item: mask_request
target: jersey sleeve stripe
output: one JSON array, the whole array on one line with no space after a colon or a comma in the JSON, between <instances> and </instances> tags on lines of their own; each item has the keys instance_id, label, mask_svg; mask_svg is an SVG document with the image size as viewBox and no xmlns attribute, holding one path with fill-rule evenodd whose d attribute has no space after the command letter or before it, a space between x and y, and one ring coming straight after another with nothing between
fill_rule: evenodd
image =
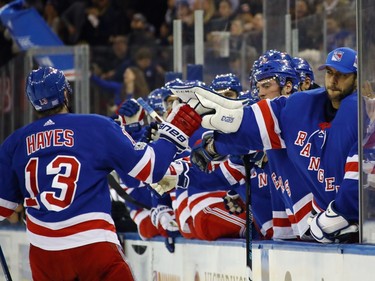
<instances>
[{"instance_id":1,"label":"jersey sleeve stripe","mask_svg":"<svg viewBox=\"0 0 375 281\"><path fill-rule=\"evenodd\" d=\"M345 165L345 172L344 179L360 180L359 179L359 170L358 155L354 155L347 158L347 161Z\"/></svg>"},{"instance_id":2,"label":"jersey sleeve stripe","mask_svg":"<svg viewBox=\"0 0 375 281\"><path fill-rule=\"evenodd\" d=\"M7 200L3 199L0 198L0 221L10 216L14 211L17 208L18 204Z\"/></svg>"},{"instance_id":3,"label":"jersey sleeve stripe","mask_svg":"<svg viewBox=\"0 0 375 281\"><path fill-rule=\"evenodd\" d=\"M265 149L272 149L285 148L285 143L280 137L280 129L276 118L273 113L270 105L268 100L262 100L252 106L259 129L261 133L262 142Z\"/></svg>"},{"instance_id":4,"label":"jersey sleeve stripe","mask_svg":"<svg viewBox=\"0 0 375 281\"><path fill-rule=\"evenodd\" d=\"M231 186L237 183L243 184L244 182L244 174L245 172L243 166L242 168L238 165L233 164L228 161L224 161L220 166L225 177Z\"/></svg>"},{"instance_id":5,"label":"jersey sleeve stripe","mask_svg":"<svg viewBox=\"0 0 375 281\"><path fill-rule=\"evenodd\" d=\"M154 151L151 147L147 147L145 152L142 158L141 159L137 164L129 173L129 175L141 181L151 183L152 181L152 176L154 167L154 163L152 159L155 159L155 155Z\"/></svg>"}]
</instances>

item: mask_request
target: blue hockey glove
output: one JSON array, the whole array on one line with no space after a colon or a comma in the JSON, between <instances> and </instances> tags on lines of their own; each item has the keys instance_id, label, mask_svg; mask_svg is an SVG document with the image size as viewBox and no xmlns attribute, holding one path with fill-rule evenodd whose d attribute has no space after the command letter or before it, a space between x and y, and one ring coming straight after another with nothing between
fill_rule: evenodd
<instances>
[{"instance_id":1,"label":"blue hockey glove","mask_svg":"<svg viewBox=\"0 0 375 281\"><path fill-rule=\"evenodd\" d=\"M335 211L334 206L334 200L329 205L326 211L320 213L313 218L310 224L310 232L316 241L323 243L340 243L355 242L358 238L358 225L351 223L342 216Z\"/></svg>"},{"instance_id":2,"label":"blue hockey glove","mask_svg":"<svg viewBox=\"0 0 375 281\"><path fill-rule=\"evenodd\" d=\"M225 206L225 207L229 212L230 214L234 214L238 215L244 212L245 208L245 204L244 203L237 192L233 190L229 190L226 195L223 198Z\"/></svg>"},{"instance_id":3,"label":"blue hockey glove","mask_svg":"<svg viewBox=\"0 0 375 281\"><path fill-rule=\"evenodd\" d=\"M130 99L121 104L119 109L118 110L118 114L121 115L125 116L130 117L134 115L139 111L140 107L140 106L134 99Z\"/></svg>"},{"instance_id":4,"label":"blue hockey glove","mask_svg":"<svg viewBox=\"0 0 375 281\"><path fill-rule=\"evenodd\" d=\"M202 171L208 173L212 172L213 168L214 161L220 162L225 160L228 156L223 156L216 153L214 146L213 131L206 131L202 136L202 141L197 145L192 148L191 155L191 162L195 165Z\"/></svg>"},{"instance_id":5,"label":"blue hockey glove","mask_svg":"<svg viewBox=\"0 0 375 281\"><path fill-rule=\"evenodd\" d=\"M143 125L143 119L145 115L145 112L143 108L139 106L139 104L133 99L129 99L131 100L126 100L120 107L117 112L118 114L118 121L120 121L121 125L125 125L129 127L125 128L131 130L128 132L135 132L134 128L137 127L139 130Z\"/></svg>"}]
</instances>

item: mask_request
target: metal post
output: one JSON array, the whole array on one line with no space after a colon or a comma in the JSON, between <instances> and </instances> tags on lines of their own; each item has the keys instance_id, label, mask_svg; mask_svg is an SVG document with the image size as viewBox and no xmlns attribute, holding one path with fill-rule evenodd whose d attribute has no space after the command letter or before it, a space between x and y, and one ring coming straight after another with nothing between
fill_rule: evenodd
<instances>
[{"instance_id":1,"label":"metal post","mask_svg":"<svg viewBox=\"0 0 375 281\"><path fill-rule=\"evenodd\" d=\"M194 40L195 46L195 64L200 65L198 64L203 65L204 63L204 30L203 25L204 27L203 16L203 10L196 10L194 13L194 26L195 30L194 34L195 42Z\"/></svg>"},{"instance_id":2,"label":"metal post","mask_svg":"<svg viewBox=\"0 0 375 281\"><path fill-rule=\"evenodd\" d=\"M174 20L173 23L173 57L174 61L173 62L174 68L174 72L178 72L182 73L182 24L181 20Z\"/></svg>"}]
</instances>

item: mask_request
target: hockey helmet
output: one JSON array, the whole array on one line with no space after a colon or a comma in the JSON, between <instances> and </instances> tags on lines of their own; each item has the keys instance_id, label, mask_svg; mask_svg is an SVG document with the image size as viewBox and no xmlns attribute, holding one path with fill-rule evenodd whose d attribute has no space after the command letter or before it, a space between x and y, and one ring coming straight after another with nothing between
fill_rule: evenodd
<instances>
[{"instance_id":1,"label":"hockey helmet","mask_svg":"<svg viewBox=\"0 0 375 281\"><path fill-rule=\"evenodd\" d=\"M283 87L285 86L287 81L291 81L293 86L294 91L298 90L299 80L299 75L291 65L289 61L285 60L272 60L264 63L260 65L255 72L254 75L256 82L266 79L277 78L280 86Z\"/></svg>"},{"instance_id":2,"label":"hockey helmet","mask_svg":"<svg viewBox=\"0 0 375 281\"><path fill-rule=\"evenodd\" d=\"M210 87L217 92L223 90L231 90L237 93L238 96L241 91L242 91L242 86L238 77L232 73L228 73L228 74L217 75L212 81Z\"/></svg>"},{"instance_id":3,"label":"hockey helmet","mask_svg":"<svg viewBox=\"0 0 375 281\"><path fill-rule=\"evenodd\" d=\"M148 100L147 98L148 103L153 109L159 113L163 113L167 111L166 110L164 102L167 97L170 96L169 90L163 87L153 90L148 96Z\"/></svg>"},{"instance_id":4,"label":"hockey helmet","mask_svg":"<svg viewBox=\"0 0 375 281\"><path fill-rule=\"evenodd\" d=\"M51 67L41 67L36 70L34 70L28 75L26 85L26 93L29 100L37 112L38 111L44 111L58 106L59 105L64 103L65 98L64 93L66 89L70 95L72 90L67 80L62 71L56 69Z\"/></svg>"},{"instance_id":5,"label":"hockey helmet","mask_svg":"<svg viewBox=\"0 0 375 281\"><path fill-rule=\"evenodd\" d=\"M309 77L312 81L313 83L314 79L314 74L312 69L308 61L300 57L294 57L293 60L295 70L297 71L300 77L301 82L305 81L306 77Z\"/></svg>"}]
</instances>

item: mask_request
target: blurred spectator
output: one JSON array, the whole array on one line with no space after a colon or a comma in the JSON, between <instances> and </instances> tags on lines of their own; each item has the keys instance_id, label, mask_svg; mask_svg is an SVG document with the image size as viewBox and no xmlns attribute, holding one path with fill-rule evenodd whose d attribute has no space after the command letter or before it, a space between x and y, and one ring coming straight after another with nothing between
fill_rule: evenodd
<instances>
[{"instance_id":1,"label":"blurred spectator","mask_svg":"<svg viewBox=\"0 0 375 281\"><path fill-rule=\"evenodd\" d=\"M62 27L66 33L62 39L66 44L75 44L79 41L84 23L85 19L85 10L88 5L87 1L78 1L72 3L61 15L60 20L61 18Z\"/></svg>"},{"instance_id":2,"label":"blurred spectator","mask_svg":"<svg viewBox=\"0 0 375 281\"><path fill-rule=\"evenodd\" d=\"M294 15L292 15L293 19L298 20L308 16L311 14L311 9L309 5L308 0L297 0L295 4L295 6Z\"/></svg>"},{"instance_id":3,"label":"blurred spectator","mask_svg":"<svg viewBox=\"0 0 375 281\"><path fill-rule=\"evenodd\" d=\"M86 19L84 23L81 36L81 40L86 42L92 46L99 45L109 45L109 38L113 35L117 34L117 23L118 15L111 5L111 0L92 0L92 5L86 9Z\"/></svg>"},{"instance_id":4,"label":"blurred spectator","mask_svg":"<svg viewBox=\"0 0 375 281\"><path fill-rule=\"evenodd\" d=\"M244 29L245 32L250 31L253 27L253 16L251 8L249 3L245 3L241 5L238 12L237 18L239 18L242 20Z\"/></svg>"},{"instance_id":5,"label":"blurred spectator","mask_svg":"<svg viewBox=\"0 0 375 281\"><path fill-rule=\"evenodd\" d=\"M216 17L212 19L210 23L208 32L217 31L228 31L231 20L235 17L234 11L231 0L220 0L218 4L218 12Z\"/></svg>"},{"instance_id":6,"label":"blurred spectator","mask_svg":"<svg viewBox=\"0 0 375 281\"><path fill-rule=\"evenodd\" d=\"M177 4L176 2L177 8L176 12L177 18L178 19L180 19L182 23L182 36L183 44L190 44L194 43L194 15L188 1L184 0L178 0Z\"/></svg>"},{"instance_id":7,"label":"blurred spectator","mask_svg":"<svg viewBox=\"0 0 375 281\"><path fill-rule=\"evenodd\" d=\"M128 40L126 36L122 35L117 35L110 38L110 42L112 43L112 47L108 55L108 48L92 48L93 54L91 61L93 65L97 65L99 69L95 70L95 74L99 75L102 79L113 80L118 82L122 82L123 78L123 74L125 70L131 63L131 61L128 52Z\"/></svg>"},{"instance_id":8,"label":"blurred spectator","mask_svg":"<svg viewBox=\"0 0 375 281\"><path fill-rule=\"evenodd\" d=\"M118 14L113 8L110 0L92 0L91 4L84 2L75 2L66 10L65 10L61 16L62 23L67 32L67 36L65 40L67 44L76 44L82 41L86 42L91 45L108 45L110 37L118 33L118 28L117 24Z\"/></svg>"},{"instance_id":9,"label":"blurred spectator","mask_svg":"<svg viewBox=\"0 0 375 281\"><path fill-rule=\"evenodd\" d=\"M176 19L176 0L167 0L167 11L166 11L164 19L166 24L171 28L173 24L173 20Z\"/></svg>"},{"instance_id":10,"label":"blurred spectator","mask_svg":"<svg viewBox=\"0 0 375 281\"><path fill-rule=\"evenodd\" d=\"M158 62L158 63L163 69L168 70L173 69L173 39L172 28L165 22L160 25L159 36L156 40L157 47L155 57L157 58Z\"/></svg>"},{"instance_id":11,"label":"blurred spectator","mask_svg":"<svg viewBox=\"0 0 375 281\"><path fill-rule=\"evenodd\" d=\"M247 31L248 37L248 43L249 45L254 47L258 55L262 53L263 35L264 22L262 13L258 13L254 15L252 23L252 28L248 33Z\"/></svg>"},{"instance_id":12,"label":"blurred spectator","mask_svg":"<svg viewBox=\"0 0 375 281\"><path fill-rule=\"evenodd\" d=\"M43 16L45 20L48 25L52 30L55 34L59 35L60 33L60 20L59 15L57 10L51 1L47 1L44 7L43 14Z\"/></svg>"},{"instance_id":13,"label":"blurred spectator","mask_svg":"<svg viewBox=\"0 0 375 281\"><path fill-rule=\"evenodd\" d=\"M130 66L124 71L123 76L123 82L109 81L105 80L94 74L92 74L90 78L92 82L96 84L100 89L101 94L105 94L107 93L110 95L107 100L107 115L110 116L114 114L118 108L122 101L132 98L147 97L150 91L148 86L143 72L138 67L134 66Z\"/></svg>"},{"instance_id":14,"label":"blurred spectator","mask_svg":"<svg viewBox=\"0 0 375 281\"><path fill-rule=\"evenodd\" d=\"M172 46L173 44L173 36L172 31L169 25L165 22L161 24L159 31L159 37L155 39L158 46Z\"/></svg>"},{"instance_id":15,"label":"blurred spectator","mask_svg":"<svg viewBox=\"0 0 375 281\"><path fill-rule=\"evenodd\" d=\"M163 86L164 82L164 69L155 61L154 56L150 48L144 47L138 50L135 55L134 60L135 64L143 73L145 77L149 89L155 89Z\"/></svg>"},{"instance_id":16,"label":"blurred spectator","mask_svg":"<svg viewBox=\"0 0 375 281\"><path fill-rule=\"evenodd\" d=\"M117 27L118 34L125 35L129 34L131 30L130 25L132 17L135 12L135 1L131 0L112 0L112 7L118 12Z\"/></svg>"},{"instance_id":17,"label":"blurred spectator","mask_svg":"<svg viewBox=\"0 0 375 281\"><path fill-rule=\"evenodd\" d=\"M316 12L319 13L324 13L327 15L329 15L341 9L347 9L351 3L353 10L355 7L355 2L357 1L349 0L320 0L316 5Z\"/></svg>"},{"instance_id":18,"label":"blurred spectator","mask_svg":"<svg viewBox=\"0 0 375 281\"><path fill-rule=\"evenodd\" d=\"M211 21L216 15L217 11L215 3L215 0L195 0L192 7L193 10L203 10L203 14L204 28L205 32L209 32L209 25Z\"/></svg>"},{"instance_id":19,"label":"blurred spectator","mask_svg":"<svg viewBox=\"0 0 375 281\"><path fill-rule=\"evenodd\" d=\"M149 88L145 77L144 74L140 68L135 66L131 66L126 69L124 73L124 86L123 91L124 91L122 96L124 96L127 98L132 98L136 99L140 97L147 98L147 97L150 92L150 88Z\"/></svg>"},{"instance_id":20,"label":"blurred spectator","mask_svg":"<svg viewBox=\"0 0 375 281\"><path fill-rule=\"evenodd\" d=\"M152 48L155 46L154 27L148 23L144 15L140 13L137 13L132 16L131 25L131 31L128 36L128 42L130 54L132 57L138 49L142 47L148 47Z\"/></svg>"},{"instance_id":21,"label":"blurred spectator","mask_svg":"<svg viewBox=\"0 0 375 281\"><path fill-rule=\"evenodd\" d=\"M262 13L263 11L263 0L250 0L252 1L246 0L240 0L240 10L245 10L249 9L250 13L253 15L257 14L258 13Z\"/></svg>"}]
</instances>

